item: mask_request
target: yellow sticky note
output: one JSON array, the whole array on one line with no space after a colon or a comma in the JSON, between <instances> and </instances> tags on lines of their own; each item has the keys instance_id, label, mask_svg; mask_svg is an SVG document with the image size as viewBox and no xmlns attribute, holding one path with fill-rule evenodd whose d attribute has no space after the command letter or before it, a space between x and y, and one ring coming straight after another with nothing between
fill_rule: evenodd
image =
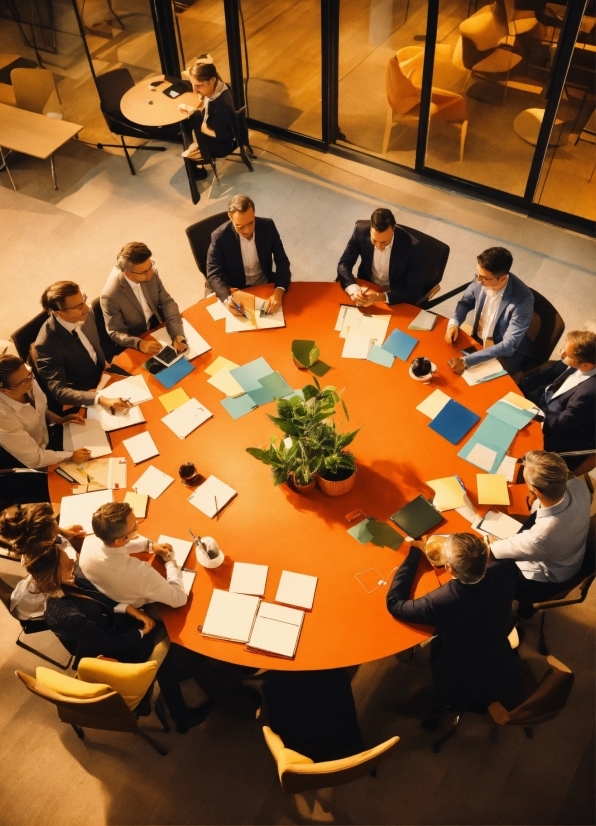
<instances>
[{"instance_id":1,"label":"yellow sticky note","mask_svg":"<svg viewBox=\"0 0 596 826\"><path fill-rule=\"evenodd\" d=\"M189 400L189 397L183 388L179 388L158 397L168 414L179 407Z\"/></svg>"},{"instance_id":2,"label":"yellow sticky note","mask_svg":"<svg viewBox=\"0 0 596 826\"><path fill-rule=\"evenodd\" d=\"M221 370L206 381L230 397L237 397L243 394L245 391L235 378L232 376L228 370Z\"/></svg>"},{"instance_id":3,"label":"yellow sticky note","mask_svg":"<svg viewBox=\"0 0 596 826\"><path fill-rule=\"evenodd\" d=\"M437 389L432 393L422 402L415 408L431 419L434 419L451 398L441 391Z\"/></svg>"},{"instance_id":4,"label":"yellow sticky note","mask_svg":"<svg viewBox=\"0 0 596 826\"><path fill-rule=\"evenodd\" d=\"M478 503L482 505L510 505L510 500L506 477L498 474L477 474Z\"/></svg>"},{"instance_id":5,"label":"yellow sticky note","mask_svg":"<svg viewBox=\"0 0 596 826\"><path fill-rule=\"evenodd\" d=\"M426 482L435 492L433 504L440 511L444 511L464 506L465 502L464 500L465 492L460 485L455 477L447 477Z\"/></svg>"},{"instance_id":6,"label":"yellow sticky note","mask_svg":"<svg viewBox=\"0 0 596 826\"><path fill-rule=\"evenodd\" d=\"M219 355L207 368L206 367L204 372L211 376L224 369L228 371L235 368L239 366L239 365L228 359Z\"/></svg>"},{"instance_id":7,"label":"yellow sticky note","mask_svg":"<svg viewBox=\"0 0 596 826\"><path fill-rule=\"evenodd\" d=\"M139 494L128 490L123 501L130 505L136 518L145 518L147 513L148 498L148 494Z\"/></svg>"},{"instance_id":8,"label":"yellow sticky note","mask_svg":"<svg viewBox=\"0 0 596 826\"><path fill-rule=\"evenodd\" d=\"M534 409L535 407L534 403L523 397L513 392L508 392L502 399L502 400L515 406L521 409L527 410Z\"/></svg>"}]
</instances>

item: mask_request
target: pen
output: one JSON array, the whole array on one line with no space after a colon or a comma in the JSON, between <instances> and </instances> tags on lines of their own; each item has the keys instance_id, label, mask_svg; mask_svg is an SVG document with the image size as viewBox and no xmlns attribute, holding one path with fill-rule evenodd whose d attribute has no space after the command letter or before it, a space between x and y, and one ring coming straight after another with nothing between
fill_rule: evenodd
<instances>
[{"instance_id":1,"label":"pen","mask_svg":"<svg viewBox=\"0 0 596 826\"><path fill-rule=\"evenodd\" d=\"M248 317L246 312L230 295L231 302L234 307L246 318Z\"/></svg>"},{"instance_id":2,"label":"pen","mask_svg":"<svg viewBox=\"0 0 596 826\"><path fill-rule=\"evenodd\" d=\"M189 527L188 530L195 544L200 548L207 559L211 559L208 552L200 537L194 535L194 534Z\"/></svg>"},{"instance_id":3,"label":"pen","mask_svg":"<svg viewBox=\"0 0 596 826\"><path fill-rule=\"evenodd\" d=\"M461 479L458 475L455 475L455 478L458 483L464 492L465 493L466 493L466 489Z\"/></svg>"},{"instance_id":4,"label":"pen","mask_svg":"<svg viewBox=\"0 0 596 826\"><path fill-rule=\"evenodd\" d=\"M217 519L218 511L218 507L217 498L214 494L215 506L215 515Z\"/></svg>"}]
</instances>

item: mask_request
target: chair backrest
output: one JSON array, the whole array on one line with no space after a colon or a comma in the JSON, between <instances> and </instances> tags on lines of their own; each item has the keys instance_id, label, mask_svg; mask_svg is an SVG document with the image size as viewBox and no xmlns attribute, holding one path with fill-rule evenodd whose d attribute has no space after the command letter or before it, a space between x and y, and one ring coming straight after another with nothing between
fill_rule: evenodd
<instances>
[{"instance_id":1,"label":"chair backrest","mask_svg":"<svg viewBox=\"0 0 596 826\"><path fill-rule=\"evenodd\" d=\"M528 366L527 370L541 365L548 361L554 349L561 337L565 329L565 323L555 307L543 296L534 289L530 288L534 296L534 316L527 334L533 342L535 351L532 364Z\"/></svg>"},{"instance_id":2,"label":"chair backrest","mask_svg":"<svg viewBox=\"0 0 596 826\"><path fill-rule=\"evenodd\" d=\"M51 104L49 110L56 112L62 111L57 95L53 74L48 69L40 68L16 68L11 71L11 80L17 107L23 109L40 114L44 113L47 104Z\"/></svg>"},{"instance_id":3,"label":"chair backrest","mask_svg":"<svg viewBox=\"0 0 596 826\"><path fill-rule=\"evenodd\" d=\"M6 608L10 613L11 595L14 589L4 580L0 577L0 601Z\"/></svg>"},{"instance_id":4,"label":"chair backrest","mask_svg":"<svg viewBox=\"0 0 596 826\"><path fill-rule=\"evenodd\" d=\"M389 59L387 64L386 75L386 91L388 103L393 112L404 115L419 105L421 96L421 91L415 87L409 79L403 73L397 58L398 57L394 56Z\"/></svg>"},{"instance_id":5,"label":"chair backrest","mask_svg":"<svg viewBox=\"0 0 596 826\"><path fill-rule=\"evenodd\" d=\"M214 230L228 220L228 212L221 212L203 219L189 226L185 230L198 268L202 274L206 277L206 263L207 253L211 240L211 235Z\"/></svg>"},{"instance_id":6,"label":"chair backrest","mask_svg":"<svg viewBox=\"0 0 596 826\"><path fill-rule=\"evenodd\" d=\"M107 362L111 362L114 357L124 349L113 342L108 333L106 328L105 321L101 307L99 298L94 298L91 303L91 308L93 312L96 323L100 343Z\"/></svg>"},{"instance_id":7,"label":"chair backrest","mask_svg":"<svg viewBox=\"0 0 596 826\"><path fill-rule=\"evenodd\" d=\"M421 254L425 296L429 293L431 289L441 282L450 253L450 247L443 242L419 230L399 224L405 230L419 240Z\"/></svg>"},{"instance_id":8,"label":"chair backrest","mask_svg":"<svg viewBox=\"0 0 596 826\"><path fill-rule=\"evenodd\" d=\"M351 782L371 772L381 757L390 751L399 741L399 737L395 736L373 748L352 756L337 760L315 763L306 757L286 748L280 738L268 727L264 725L263 730L265 739L277 763L280 780L283 791L289 794L296 794L304 791L340 785Z\"/></svg>"},{"instance_id":9,"label":"chair backrest","mask_svg":"<svg viewBox=\"0 0 596 826\"><path fill-rule=\"evenodd\" d=\"M513 709L507 711L501 703L493 703L487 707L492 718L500 725L531 725L543 722L555 717L565 706L574 681L574 675L566 666L550 655L547 660L550 667L545 674L537 687L527 699Z\"/></svg>"},{"instance_id":10,"label":"chair backrest","mask_svg":"<svg viewBox=\"0 0 596 826\"><path fill-rule=\"evenodd\" d=\"M25 361L29 358L31 345L34 343L41 328L48 318L47 311L42 311L31 320L11 334L11 338L20 357Z\"/></svg>"},{"instance_id":11,"label":"chair backrest","mask_svg":"<svg viewBox=\"0 0 596 826\"><path fill-rule=\"evenodd\" d=\"M100 100L101 109L104 115L118 119L124 119L120 107L120 102L124 94L130 89L134 87L135 83L129 70L125 68L118 68L96 76L96 85Z\"/></svg>"}]
</instances>

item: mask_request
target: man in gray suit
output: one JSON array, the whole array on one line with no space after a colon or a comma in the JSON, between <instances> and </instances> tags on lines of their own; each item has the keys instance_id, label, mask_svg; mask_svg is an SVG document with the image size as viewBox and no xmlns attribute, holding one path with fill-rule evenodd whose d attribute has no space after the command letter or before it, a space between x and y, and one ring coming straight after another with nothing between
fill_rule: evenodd
<instances>
[{"instance_id":1,"label":"man in gray suit","mask_svg":"<svg viewBox=\"0 0 596 826\"><path fill-rule=\"evenodd\" d=\"M41 302L49 317L40 330L34 345L37 368L52 394L59 403L77 406L90 406L101 404L114 410L128 409L131 402L99 394L95 389L107 364L101 347L94 317L78 285L71 281L60 281L52 284L44 291Z\"/></svg>"},{"instance_id":2,"label":"man in gray suit","mask_svg":"<svg viewBox=\"0 0 596 826\"><path fill-rule=\"evenodd\" d=\"M178 306L163 285L151 257L152 253L145 243L131 242L123 247L118 255L116 263L101 294L100 302L108 333L113 341L122 347L134 348L151 356L157 354L163 346L152 337L141 339L141 335L165 322L166 328L176 352L184 352L188 346L184 337L182 321Z\"/></svg>"}]
</instances>

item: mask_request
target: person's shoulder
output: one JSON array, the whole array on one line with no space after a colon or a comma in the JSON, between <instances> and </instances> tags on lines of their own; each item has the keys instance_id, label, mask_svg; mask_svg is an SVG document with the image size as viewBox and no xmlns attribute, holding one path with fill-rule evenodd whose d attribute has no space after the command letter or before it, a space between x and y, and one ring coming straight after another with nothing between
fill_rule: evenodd
<instances>
[{"instance_id":1,"label":"person's shoulder","mask_svg":"<svg viewBox=\"0 0 596 826\"><path fill-rule=\"evenodd\" d=\"M211 232L211 242L213 243L217 242L222 239L222 236L226 236L230 230L233 230L232 223L230 220L227 220Z\"/></svg>"},{"instance_id":2,"label":"person's shoulder","mask_svg":"<svg viewBox=\"0 0 596 826\"><path fill-rule=\"evenodd\" d=\"M514 560L510 559L497 559L490 562L486 570L485 579L487 583L495 581L506 581L517 580L518 573L518 569Z\"/></svg>"},{"instance_id":3,"label":"person's shoulder","mask_svg":"<svg viewBox=\"0 0 596 826\"><path fill-rule=\"evenodd\" d=\"M114 265L107 278L101 292L101 296L108 295L112 295L121 287L123 278L126 278L121 271Z\"/></svg>"},{"instance_id":4,"label":"person's shoulder","mask_svg":"<svg viewBox=\"0 0 596 826\"><path fill-rule=\"evenodd\" d=\"M50 315L46 321L42 324L35 341L35 347L43 345L54 337L56 336L56 323L54 317Z\"/></svg>"},{"instance_id":5,"label":"person's shoulder","mask_svg":"<svg viewBox=\"0 0 596 826\"><path fill-rule=\"evenodd\" d=\"M578 502L580 506L585 505L588 509L588 514L591 504L591 495L586 484L583 479L575 477L567 481L567 489L572 499Z\"/></svg>"},{"instance_id":6,"label":"person's shoulder","mask_svg":"<svg viewBox=\"0 0 596 826\"><path fill-rule=\"evenodd\" d=\"M519 277L512 273L508 273L512 283L512 294L518 297L519 300L534 299L534 295L532 291Z\"/></svg>"},{"instance_id":7,"label":"person's shoulder","mask_svg":"<svg viewBox=\"0 0 596 826\"><path fill-rule=\"evenodd\" d=\"M370 233L371 224L370 220L356 220L354 227L354 232L360 236L364 236Z\"/></svg>"},{"instance_id":8,"label":"person's shoulder","mask_svg":"<svg viewBox=\"0 0 596 826\"><path fill-rule=\"evenodd\" d=\"M275 230L276 226L274 220L270 218L257 216L255 219L255 229L268 230Z\"/></svg>"},{"instance_id":9,"label":"person's shoulder","mask_svg":"<svg viewBox=\"0 0 596 826\"><path fill-rule=\"evenodd\" d=\"M419 246L419 240L413 235L404 227L396 223L394 230L394 234L397 241L401 244L406 244L410 246L415 247Z\"/></svg>"}]
</instances>

